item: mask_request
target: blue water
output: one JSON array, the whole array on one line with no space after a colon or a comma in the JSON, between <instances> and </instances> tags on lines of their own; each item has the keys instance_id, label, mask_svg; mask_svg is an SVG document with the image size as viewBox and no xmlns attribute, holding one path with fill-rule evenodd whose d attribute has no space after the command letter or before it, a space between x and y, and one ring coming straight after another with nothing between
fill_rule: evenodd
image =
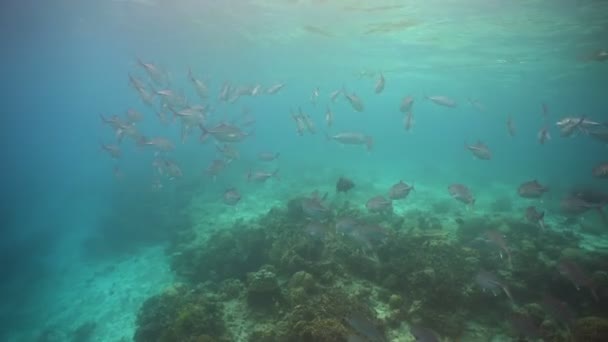
<instances>
[{"instance_id":1,"label":"blue water","mask_svg":"<svg viewBox=\"0 0 608 342\"><path fill-rule=\"evenodd\" d=\"M606 145L582 133L570 138L561 138L555 122L564 116L584 116L601 123L607 122L608 62L584 61L580 58L606 48L608 5L597 1L538 1L513 4L501 1L415 1L402 8L367 10L373 6L333 1L177 1L87 1L10 1L1 5L0 93L2 97L1 144L2 233L0 253L4 269L0 290L0 340L32 341L47 328L66 334L88 320L107 320L107 325L98 325L96 342L132 338L133 319L143 300L169 286L175 280L161 250L168 243L164 227L198 224L191 217L204 217L207 222L221 222L235 210L222 204L223 190L236 186L244 196L234 216L252 217L294 197L317 190L332 191L336 180L342 174L356 180L358 206L400 180L415 184L426 199L450 200L446 187L452 183L466 183L478 197L479 211L489 210L494 197L515 197L518 184L535 178L552 189L540 205L554 221L560 221L558 201L572 186L584 184L607 191L605 181L592 178L591 169L605 159ZM214 181L202 173L218 155L213 142L200 144L198 129L182 144L177 120L165 128L128 83L129 73L147 80L146 73L137 63L138 57L169 72L171 89L183 91L191 104L210 104L209 123L220 122L224 114L237 119L245 107L256 120L253 136L238 144L240 156ZM176 180L162 179L163 189L154 192L153 150L140 147L127 138L121 143L122 157L114 162L99 144L115 142L114 132L98 116L123 115L131 107L145 115L137 128L143 135L168 137L177 147L167 155L181 166L183 177ZM245 85L286 83L277 95L244 96L232 105L216 99L223 81ZM345 131L361 132L375 139L371 152L360 146L342 146L324 136ZM313 117L318 133L298 136L289 111L300 107ZM365 111L355 112L343 97L331 104L328 93L343 87L363 98ZM246 182L247 171L280 169L281 178L261 185ZM406 133L399 105L405 95L413 95L415 126ZM462 143L486 142L494 155L491 161L475 160ZM209 100L199 99L187 78L188 67L211 87ZM427 95L445 95L459 102L455 109L438 106L423 98ZM256 161L257 152L281 152L280 160L266 165ZM410 22L409 27L365 34L383 23L398 23ZM547 123L554 138L541 146L535 134ZM386 77L386 88L380 95L373 92L380 71ZM323 116L328 104L335 114L334 125L326 128ZM506 119L511 114L518 131L514 138L507 134ZM467 97L479 100L487 109L482 113L467 103ZM116 312L124 313L130 322L113 326ZM308 100L316 86L322 92L315 106ZM425 209L414 193L407 205ZM102 233L106 239L93 246L86 242ZM548 118L542 116L543 102L550 108ZM305 27L321 28L326 34L316 33ZM125 179L114 177L117 166ZM516 202L515 208L525 207L528 202ZM360 77L361 70L374 74ZM191 213L199 205L202 212Z\"/></svg>"}]
</instances>

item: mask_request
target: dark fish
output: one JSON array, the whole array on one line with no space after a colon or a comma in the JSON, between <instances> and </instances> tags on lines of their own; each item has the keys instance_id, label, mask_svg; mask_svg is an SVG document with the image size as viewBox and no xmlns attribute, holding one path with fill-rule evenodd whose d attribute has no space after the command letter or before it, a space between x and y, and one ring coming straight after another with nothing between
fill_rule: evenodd
<instances>
[{"instance_id":1,"label":"dark fish","mask_svg":"<svg viewBox=\"0 0 608 342\"><path fill-rule=\"evenodd\" d=\"M560 135L563 137L570 137L578 127L579 130L581 128L584 121L585 121L585 117L583 116L577 121L573 122L573 123L562 126L560 130Z\"/></svg>"},{"instance_id":2,"label":"dark fish","mask_svg":"<svg viewBox=\"0 0 608 342\"><path fill-rule=\"evenodd\" d=\"M588 130L588 134L593 138L599 141L604 143L608 143L608 127L606 127L602 126L602 127L595 128L590 130Z\"/></svg>"},{"instance_id":3,"label":"dark fish","mask_svg":"<svg viewBox=\"0 0 608 342\"><path fill-rule=\"evenodd\" d=\"M608 162L602 162L602 163L593 168L592 173L594 177L604 179L608 179Z\"/></svg>"},{"instance_id":4,"label":"dark fish","mask_svg":"<svg viewBox=\"0 0 608 342\"><path fill-rule=\"evenodd\" d=\"M355 93L349 94L345 91L344 90L344 95L347 99L353 109L358 112L362 112L364 109L364 105L362 101Z\"/></svg>"},{"instance_id":5,"label":"dark fish","mask_svg":"<svg viewBox=\"0 0 608 342\"><path fill-rule=\"evenodd\" d=\"M566 303L555 298L547 294L544 294L541 301L541 305L545 311L553 317L557 321L567 326L571 324L574 319L574 315Z\"/></svg>"},{"instance_id":6,"label":"dark fish","mask_svg":"<svg viewBox=\"0 0 608 342\"><path fill-rule=\"evenodd\" d=\"M544 127L538 132L537 136L538 140L541 145L542 145L546 144L544 143L551 139L551 136L548 130L548 127Z\"/></svg>"},{"instance_id":7,"label":"dark fish","mask_svg":"<svg viewBox=\"0 0 608 342\"><path fill-rule=\"evenodd\" d=\"M411 96L407 96L402 99L400 107L400 111L403 113L407 113L411 111L414 103L414 98Z\"/></svg>"},{"instance_id":8,"label":"dark fish","mask_svg":"<svg viewBox=\"0 0 608 342\"><path fill-rule=\"evenodd\" d=\"M388 197L392 200L403 199L407 197L412 190L414 190L414 187L408 185L402 181L399 181L401 182L395 184L390 188Z\"/></svg>"},{"instance_id":9,"label":"dark fish","mask_svg":"<svg viewBox=\"0 0 608 342\"><path fill-rule=\"evenodd\" d=\"M406 131L410 131L412 128L414 124L413 112L411 110L407 112L404 118L404 123L403 121L404 127L404 128Z\"/></svg>"},{"instance_id":10,"label":"dark fish","mask_svg":"<svg viewBox=\"0 0 608 342\"><path fill-rule=\"evenodd\" d=\"M336 233L343 235L348 235L352 233L356 230L358 229L359 225L360 225L358 221L349 217L344 217L337 220L336 223L335 227Z\"/></svg>"},{"instance_id":11,"label":"dark fish","mask_svg":"<svg viewBox=\"0 0 608 342\"><path fill-rule=\"evenodd\" d=\"M378 329L370 320L359 314L351 314L344 319L348 325L358 333L371 341L384 341L384 337L382 333Z\"/></svg>"},{"instance_id":12,"label":"dark fish","mask_svg":"<svg viewBox=\"0 0 608 342\"><path fill-rule=\"evenodd\" d=\"M388 199L381 195L380 195L373 197L367 201L366 206L367 209L371 212L392 212L393 209L392 205L392 201Z\"/></svg>"},{"instance_id":13,"label":"dark fish","mask_svg":"<svg viewBox=\"0 0 608 342\"><path fill-rule=\"evenodd\" d=\"M536 180L533 180L522 183L518 188L518 196L525 198L541 198L544 193L550 191L547 187L542 185Z\"/></svg>"},{"instance_id":14,"label":"dark fish","mask_svg":"<svg viewBox=\"0 0 608 342\"><path fill-rule=\"evenodd\" d=\"M340 177L337 182L336 185L336 192L347 192L352 189L355 185L353 181L349 179L344 177Z\"/></svg>"},{"instance_id":15,"label":"dark fish","mask_svg":"<svg viewBox=\"0 0 608 342\"><path fill-rule=\"evenodd\" d=\"M575 263L569 260L561 260L558 264L558 268L561 274L568 278L579 291L581 287L585 287L589 289L593 297L597 301L599 301L599 298L596 292L596 285L591 277Z\"/></svg>"},{"instance_id":16,"label":"dark fish","mask_svg":"<svg viewBox=\"0 0 608 342\"><path fill-rule=\"evenodd\" d=\"M485 232L485 236L489 242L499 249L499 254L502 259L503 257L503 253L506 254L509 267L512 267L512 262L511 253L503 233L497 230L490 230Z\"/></svg>"},{"instance_id":17,"label":"dark fish","mask_svg":"<svg viewBox=\"0 0 608 342\"><path fill-rule=\"evenodd\" d=\"M421 342L440 342L440 338L438 334L434 331L430 329L423 326L414 324L410 324L410 334L414 337L416 341Z\"/></svg>"},{"instance_id":18,"label":"dark fish","mask_svg":"<svg viewBox=\"0 0 608 342\"><path fill-rule=\"evenodd\" d=\"M494 274L487 271L481 270L476 274L475 279L475 283L482 288L483 291L489 291L495 296L502 290L511 301L513 301L511 294L507 286L506 286L501 282L499 280Z\"/></svg>"},{"instance_id":19,"label":"dark fish","mask_svg":"<svg viewBox=\"0 0 608 342\"><path fill-rule=\"evenodd\" d=\"M532 223L537 224L539 225L541 229L545 230L544 217L545 212L541 212L537 211L536 207L532 206L528 206L530 207L527 207L525 215L527 220Z\"/></svg>"},{"instance_id":20,"label":"dark fish","mask_svg":"<svg viewBox=\"0 0 608 342\"><path fill-rule=\"evenodd\" d=\"M306 227L305 226L305 231L311 238L316 239L323 239L326 235L328 231L327 227L323 224L319 222L314 221L309 223L308 223Z\"/></svg>"},{"instance_id":21,"label":"dark fish","mask_svg":"<svg viewBox=\"0 0 608 342\"><path fill-rule=\"evenodd\" d=\"M511 326L515 332L526 337L537 339L542 337L542 331L540 325L531 317L527 315L513 312L509 317L509 321Z\"/></svg>"},{"instance_id":22,"label":"dark fish","mask_svg":"<svg viewBox=\"0 0 608 342\"><path fill-rule=\"evenodd\" d=\"M224 193L223 199L225 204L234 206L235 205L241 200L241 195L237 189L235 188L229 188L231 189L227 189Z\"/></svg>"},{"instance_id":23,"label":"dark fish","mask_svg":"<svg viewBox=\"0 0 608 342\"><path fill-rule=\"evenodd\" d=\"M491 151L489 149L487 145L486 145L482 142L478 140L475 144L469 145L465 142L465 148L471 151L476 158L483 160L490 160L492 157Z\"/></svg>"},{"instance_id":24,"label":"dark fish","mask_svg":"<svg viewBox=\"0 0 608 342\"><path fill-rule=\"evenodd\" d=\"M226 162L225 161L220 159L217 159L212 161L211 165L206 169L206 173L211 176L212 176L214 180L215 180L220 173L224 170L226 166Z\"/></svg>"},{"instance_id":25,"label":"dark fish","mask_svg":"<svg viewBox=\"0 0 608 342\"><path fill-rule=\"evenodd\" d=\"M465 185L456 183L457 184L451 184L448 188L450 195L455 199L466 204L474 205L475 199L472 194L469 188Z\"/></svg>"}]
</instances>

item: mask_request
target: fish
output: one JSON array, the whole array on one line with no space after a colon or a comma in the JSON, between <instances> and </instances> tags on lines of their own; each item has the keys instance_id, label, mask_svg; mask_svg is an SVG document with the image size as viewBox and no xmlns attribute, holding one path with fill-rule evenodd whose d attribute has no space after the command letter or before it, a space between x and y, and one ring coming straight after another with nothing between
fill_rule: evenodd
<instances>
[{"instance_id":1,"label":"fish","mask_svg":"<svg viewBox=\"0 0 608 342\"><path fill-rule=\"evenodd\" d=\"M485 112L485 106L478 100L471 98L467 98L468 102L476 109L481 112Z\"/></svg>"},{"instance_id":2,"label":"fish","mask_svg":"<svg viewBox=\"0 0 608 342\"><path fill-rule=\"evenodd\" d=\"M593 280L579 265L572 261L565 259L559 261L557 266L560 273L569 279L578 291L582 287L588 288L593 298L597 301L600 301L596 291L597 286Z\"/></svg>"},{"instance_id":3,"label":"fish","mask_svg":"<svg viewBox=\"0 0 608 342\"><path fill-rule=\"evenodd\" d=\"M385 79L382 73L381 72L375 86L375 93L378 94L382 92L384 90L385 86Z\"/></svg>"},{"instance_id":4,"label":"fish","mask_svg":"<svg viewBox=\"0 0 608 342\"><path fill-rule=\"evenodd\" d=\"M307 129L307 125L303 117L299 114L295 114L292 109L290 114L292 118L296 124L296 130L298 134L298 135L302 136Z\"/></svg>"},{"instance_id":5,"label":"fish","mask_svg":"<svg viewBox=\"0 0 608 342\"><path fill-rule=\"evenodd\" d=\"M175 147L175 146L169 139L162 137L147 138L143 137L139 142L140 145L144 145L151 146L159 151L166 152L172 151Z\"/></svg>"},{"instance_id":6,"label":"fish","mask_svg":"<svg viewBox=\"0 0 608 342\"><path fill-rule=\"evenodd\" d=\"M275 94L285 87L285 83L277 83L267 88L266 93L269 94Z\"/></svg>"},{"instance_id":7,"label":"fish","mask_svg":"<svg viewBox=\"0 0 608 342\"><path fill-rule=\"evenodd\" d=\"M209 175L215 180L220 173L224 170L226 166L226 162L220 159L216 159L211 162L211 163L209 167L204 171Z\"/></svg>"},{"instance_id":8,"label":"fish","mask_svg":"<svg viewBox=\"0 0 608 342\"><path fill-rule=\"evenodd\" d=\"M456 108L457 106L457 102L445 96L442 96L436 95L434 96L425 96L425 98L429 100L438 105L450 108Z\"/></svg>"},{"instance_id":9,"label":"fish","mask_svg":"<svg viewBox=\"0 0 608 342\"><path fill-rule=\"evenodd\" d=\"M224 192L223 199L224 203L228 205L235 206L240 201L242 197L238 190L235 188L229 188Z\"/></svg>"},{"instance_id":10,"label":"fish","mask_svg":"<svg viewBox=\"0 0 608 342\"><path fill-rule=\"evenodd\" d=\"M544 218L545 212L538 212L535 206L530 206L526 208L525 216L528 221L532 223L537 224L539 225L541 229L545 230Z\"/></svg>"},{"instance_id":11,"label":"fish","mask_svg":"<svg viewBox=\"0 0 608 342\"><path fill-rule=\"evenodd\" d=\"M108 152L113 159L118 159L122 156L122 152L120 148L120 146L113 144L107 144L101 143L101 149L104 151Z\"/></svg>"},{"instance_id":12,"label":"fish","mask_svg":"<svg viewBox=\"0 0 608 342\"><path fill-rule=\"evenodd\" d=\"M597 178L604 179L608 179L608 162L602 162L594 167L592 171L593 176Z\"/></svg>"},{"instance_id":13,"label":"fish","mask_svg":"<svg viewBox=\"0 0 608 342\"><path fill-rule=\"evenodd\" d=\"M337 233L341 235L349 235L353 233L360 225L360 223L356 220L352 218L348 217L342 217L337 220L336 219L335 227L336 233Z\"/></svg>"},{"instance_id":14,"label":"fish","mask_svg":"<svg viewBox=\"0 0 608 342\"><path fill-rule=\"evenodd\" d=\"M360 133L352 132L342 132L344 133L339 133L332 136L326 134L326 140L333 140L337 141L342 144L355 145L365 145L369 151L373 146L373 138L364 134Z\"/></svg>"},{"instance_id":15,"label":"fish","mask_svg":"<svg viewBox=\"0 0 608 342\"><path fill-rule=\"evenodd\" d=\"M168 79L168 75L162 70L159 67L152 63L147 63L138 58L137 61L138 65L139 65L145 70L148 75L157 85L161 85L165 83Z\"/></svg>"},{"instance_id":16,"label":"fish","mask_svg":"<svg viewBox=\"0 0 608 342\"><path fill-rule=\"evenodd\" d=\"M311 94L310 101L313 105L316 105L318 97L319 97L320 93L320 91L318 87L317 87L315 88L314 88Z\"/></svg>"},{"instance_id":17,"label":"fish","mask_svg":"<svg viewBox=\"0 0 608 342\"><path fill-rule=\"evenodd\" d=\"M143 116L140 112L136 110L131 108L132 109L128 109L126 113L127 121L130 124L142 121L143 120Z\"/></svg>"},{"instance_id":18,"label":"fish","mask_svg":"<svg viewBox=\"0 0 608 342\"><path fill-rule=\"evenodd\" d=\"M230 82L226 81L222 84L218 97L218 100L225 102L229 101L231 97L232 86Z\"/></svg>"},{"instance_id":19,"label":"fish","mask_svg":"<svg viewBox=\"0 0 608 342\"><path fill-rule=\"evenodd\" d=\"M475 199L471 192L469 188L463 184L455 183L448 186L448 191L452 198L453 198L468 205L474 205Z\"/></svg>"},{"instance_id":20,"label":"fish","mask_svg":"<svg viewBox=\"0 0 608 342\"><path fill-rule=\"evenodd\" d=\"M271 153L273 152L259 152L257 156L260 161L268 162L276 160L278 157L279 159L280 154L279 152Z\"/></svg>"},{"instance_id":21,"label":"fish","mask_svg":"<svg viewBox=\"0 0 608 342\"><path fill-rule=\"evenodd\" d=\"M200 98L204 100L208 98L208 94L209 90L207 85L202 81L196 78L193 73L190 67L188 70L188 77L191 82L193 85L197 94Z\"/></svg>"},{"instance_id":22,"label":"fish","mask_svg":"<svg viewBox=\"0 0 608 342\"><path fill-rule=\"evenodd\" d=\"M350 104L354 111L360 112L364 111L364 105L362 101L356 94L357 93L352 93L350 94L345 91L344 90L344 95Z\"/></svg>"},{"instance_id":23,"label":"fish","mask_svg":"<svg viewBox=\"0 0 608 342\"><path fill-rule=\"evenodd\" d=\"M536 179L524 182L519 186L517 191L519 196L523 198L533 199L542 197L545 193L549 191L549 188L540 184Z\"/></svg>"},{"instance_id":24,"label":"fish","mask_svg":"<svg viewBox=\"0 0 608 342\"><path fill-rule=\"evenodd\" d=\"M537 134L537 138L540 144L543 145L549 140L551 140L551 136L548 130L548 127L546 126L542 128L541 129Z\"/></svg>"},{"instance_id":25,"label":"fish","mask_svg":"<svg viewBox=\"0 0 608 342\"><path fill-rule=\"evenodd\" d=\"M562 128L578 124L582 130L595 128L603 126L603 124L586 118L587 117L564 117L556 122L556 126Z\"/></svg>"},{"instance_id":26,"label":"fish","mask_svg":"<svg viewBox=\"0 0 608 342\"><path fill-rule=\"evenodd\" d=\"M165 159L164 162L164 168L165 172L169 177L170 180L177 179L175 178L180 178L184 175L183 174L181 169L177 163L173 161Z\"/></svg>"},{"instance_id":27,"label":"fish","mask_svg":"<svg viewBox=\"0 0 608 342\"><path fill-rule=\"evenodd\" d=\"M390 188L388 197L392 200L405 199L414 188L413 186L410 186L405 183L401 180L399 182L395 184Z\"/></svg>"},{"instance_id":28,"label":"fish","mask_svg":"<svg viewBox=\"0 0 608 342\"><path fill-rule=\"evenodd\" d=\"M260 171L254 172L250 170L247 175L247 180L249 181L260 182L264 182L266 181L270 178L274 178L278 179L280 178L278 174L279 170L280 169L276 169L276 170L272 172L268 172Z\"/></svg>"},{"instance_id":29,"label":"fish","mask_svg":"<svg viewBox=\"0 0 608 342\"><path fill-rule=\"evenodd\" d=\"M404 123L403 121L404 127L404 128L406 131L410 131L414 124L413 113L411 110L407 112L404 118Z\"/></svg>"},{"instance_id":30,"label":"fish","mask_svg":"<svg viewBox=\"0 0 608 342\"><path fill-rule=\"evenodd\" d=\"M516 128L511 115L509 115L507 119L506 125L508 134L512 137L516 135Z\"/></svg>"},{"instance_id":31,"label":"fish","mask_svg":"<svg viewBox=\"0 0 608 342\"><path fill-rule=\"evenodd\" d=\"M608 143L608 127L602 126L598 127L588 130L587 133L589 136L603 143Z\"/></svg>"},{"instance_id":32,"label":"fish","mask_svg":"<svg viewBox=\"0 0 608 342\"><path fill-rule=\"evenodd\" d=\"M550 295L545 293L543 295L540 303L545 312L552 316L554 320L568 327L574 320L574 313L571 311L566 302L564 302Z\"/></svg>"},{"instance_id":33,"label":"fish","mask_svg":"<svg viewBox=\"0 0 608 342\"><path fill-rule=\"evenodd\" d=\"M331 214L331 210L324 205L323 202L327 197L327 193L325 193L323 197L319 197L318 191L314 191L311 196L303 199L301 203L302 210L307 217L312 219L321 220L325 219Z\"/></svg>"},{"instance_id":34,"label":"fish","mask_svg":"<svg viewBox=\"0 0 608 342\"><path fill-rule=\"evenodd\" d=\"M341 192L345 192L345 193L352 189L355 185L353 181L349 179L344 177L340 177L337 182L336 185L336 191L337 193Z\"/></svg>"},{"instance_id":35,"label":"fish","mask_svg":"<svg viewBox=\"0 0 608 342\"><path fill-rule=\"evenodd\" d=\"M316 131L314 123L312 120L312 119L309 114L305 113L302 112L301 108L299 108L299 115L302 119L303 123L304 121L305 126L309 133L314 134L316 133Z\"/></svg>"},{"instance_id":36,"label":"fish","mask_svg":"<svg viewBox=\"0 0 608 342\"><path fill-rule=\"evenodd\" d=\"M507 244L505 237L503 233L497 230L490 230L485 232L485 236L488 242L492 244L499 249L499 256L503 259L503 252L507 256L508 266L512 269L512 261L511 252Z\"/></svg>"},{"instance_id":37,"label":"fish","mask_svg":"<svg viewBox=\"0 0 608 342\"><path fill-rule=\"evenodd\" d=\"M342 89L337 89L330 93L330 100L333 102L335 102L339 96L340 95L344 92L343 91Z\"/></svg>"},{"instance_id":38,"label":"fish","mask_svg":"<svg viewBox=\"0 0 608 342\"><path fill-rule=\"evenodd\" d=\"M549 115L549 109L547 104L546 103L542 103L542 114L546 119Z\"/></svg>"},{"instance_id":39,"label":"fish","mask_svg":"<svg viewBox=\"0 0 608 342\"><path fill-rule=\"evenodd\" d=\"M329 106L327 106L327 109L325 113L325 119L327 126L327 127L331 127L333 123L334 118L333 120L334 115Z\"/></svg>"},{"instance_id":40,"label":"fish","mask_svg":"<svg viewBox=\"0 0 608 342\"><path fill-rule=\"evenodd\" d=\"M529 315L516 312L512 312L509 316L509 322L513 330L520 335L534 339L539 339L543 337L542 325L541 327L540 323L542 322L537 322L534 318Z\"/></svg>"},{"instance_id":41,"label":"fish","mask_svg":"<svg viewBox=\"0 0 608 342\"><path fill-rule=\"evenodd\" d=\"M414 98L411 96L406 96L402 99L399 110L403 113L407 113L411 111L414 103Z\"/></svg>"},{"instance_id":42,"label":"fish","mask_svg":"<svg viewBox=\"0 0 608 342\"><path fill-rule=\"evenodd\" d=\"M475 283L480 286L483 291L490 291L496 297L498 292L502 290L509 299L513 302L513 298L507 286L505 285L492 273L484 270L480 270L475 277Z\"/></svg>"},{"instance_id":43,"label":"fish","mask_svg":"<svg viewBox=\"0 0 608 342\"><path fill-rule=\"evenodd\" d=\"M482 142L478 140L475 144L469 145L465 142L464 147L465 145L465 148L472 152L474 156L481 160L489 160L492 158L492 154L487 145L486 145Z\"/></svg>"},{"instance_id":44,"label":"fish","mask_svg":"<svg viewBox=\"0 0 608 342\"><path fill-rule=\"evenodd\" d=\"M366 203L366 208L371 212L381 213L386 212L391 212L393 211L392 200L388 199L381 195L380 195L370 198Z\"/></svg>"},{"instance_id":45,"label":"fish","mask_svg":"<svg viewBox=\"0 0 608 342\"><path fill-rule=\"evenodd\" d=\"M440 336L433 330L423 326L415 324L410 324L409 328L410 334L414 337L416 342L440 342L441 340Z\"/></svg>"},{"instance_id":46,"label":"fish","mask_svg":"<svg viewBox=\"0 0 608 342\"><path fill-rule=\"evenodd\" d=\"M328 228L323 224L319 222L315 221L310 221L303 230L312 238L315 239L322 239L326 236L328 232Z\"/></svg>"},{"instance_id":47,"label":"fish","mask_svg":"<svg viewBox=\"0 0 608 342\"><path fill-rule=\"evenodd\" d=\"M221 153L227 161L229 163L233 161L233 160L237 160L240 159L240 154L238 150L232 145L224 143L223 145L217 144L216 143L216 147L217 151Z\"/></svg>"},{"instance_id":48,"label":"fish","mask_svg":"<svg viewBox=\"0 0 608 342\"><path fill-rule=\"evenodd\" d=\"M368 319L361 314L355 313L356 314L351 314L345 317L344 320L348 325L358 333L366 338L371 341L384 341L385 339L381 331Z\"/></svg>"},{"instance_id":49,"label":"fish","mask_svg":"<svg viewBox=\"0 0 608 342\"><path fill-rule=\"evenodd\" d=\"M574 132L577 128L580 129L585 119L585 117L584 116L579 119L579 120L569 124L561 126L560 133L561 137L570 137Z\"/></svg>"},{"instance_id":50,"label":"fish","mask_svg":"<svg viewBox=\"0 0 608 342\"><path fill-rule=\"evenodd\" d=\"M243 140L247 137L252 135L252 133L246 133L236 126L223 123L211 128L206 128L201 124L199 124L200 129L202 130L202 134L200 138L201 141L205 141L209 135L214 138L218 141L228 143L239 142Z\"/></svg>"}]
</instances>

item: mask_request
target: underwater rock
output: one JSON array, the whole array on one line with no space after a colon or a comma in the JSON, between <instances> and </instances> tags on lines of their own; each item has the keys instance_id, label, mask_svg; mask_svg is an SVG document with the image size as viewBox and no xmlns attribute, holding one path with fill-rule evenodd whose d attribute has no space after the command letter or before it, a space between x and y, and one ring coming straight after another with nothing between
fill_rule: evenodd
<instances>
[{"instance_id":1,"label":"underwater rock","mask_svg":"<svg viewBox=\"0 0 608 342\"><path fill-rule=\"evenodd\" d=\"M389 297L389 307L392 309L397 309L401 308L404 303L403 298L399 295L394 294Z\"/></svg>"},{"instance_id":2,"label":"underwater rock","mask_svg":"<svg viewBox=\"0 0 608 342\"><path fill-rule=\"evenodd\" d=\"M240 280L236 279L227 279L222 282L220 289L223 299L228 299L228 300L237 298L244 292L245 288L244 284Z\"/></svg>"},{"instance_id":3,"label":"underwater rock","mask_svg":"<svg viewBox=\"0 0 608 342\"><path fill-rule=\"evenodd\" d=\"M574 324L572 331L573 335L573 342L601 342L608 341L608 319L600 317L595 317L591 316L578 319Z\"/></svg>"},{"instance_id":4,"label":"underwater rock","mask_svg":"<svg viewBox=\"0 0 608 342\"><path fill-rule=\"evenodd\" d=\"M314 288L315 284L315 282L314 277L310 274L304 271L299 271L294 274L291 278L289 282L289 287L294 288L294 287L298 287L302 288L306 291L309 291Z\"/></svg>"},{"instance_id":5,"label":"underwater rock","mask_svg":"<svg viewBox=\"0 0 608 342\"><path fill-rule=\"evenodd\" d=\"M247 283L248 285L247 290L250 292L262 293L269 292L273 292L279 289L279 284L275 272L274 267L269 265L264 265L259 271L255 272L248 273L247 278Z\"/></svg>"},{"instance_id":6,"label":"underwater rock","mask_svg":"<svg viewBox=\"0 0 608 342\"><path fill-rule=\"evenodd\" d=\"M270 265L265 265L260 270L253 272L247 274L247 296L248 302L252 307L265 308L269 308L275 306L280 298L281 292L275 269Z\"/></svg>"}]
</instances>

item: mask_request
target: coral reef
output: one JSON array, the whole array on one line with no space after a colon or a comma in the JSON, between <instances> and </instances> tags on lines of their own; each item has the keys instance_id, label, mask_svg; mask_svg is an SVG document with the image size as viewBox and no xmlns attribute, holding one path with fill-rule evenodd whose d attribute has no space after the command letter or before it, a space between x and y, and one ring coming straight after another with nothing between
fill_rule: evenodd
<instances>
[{"instance_id":1,"label":"coral reef","mask_svg":"<svg viewBox=\"0 0 608 342\"><path fill-rule=\"evenodd\" d=\"M185 286L181 286L156 296L149 298L142 306L137 318L138 328L134 337L134 341L158 342L181 341L206 342L227 341L223 336L225 329L223 323L221 306L216 299L204 294L204 291L189 288Z\"/></svg>"},{"instance_id":2,"label":"coral reef","mask_svg":"<svg viewBox=\"0 0 608 342\"><path fill-rule=\"evenodd\" d=\"M599 317L585 317L577 320L574 325L573 330L573 340L576 342L602 342L608 340L608 319Z\"/></svg>"},{"instance_id":3,"label":"coral reef","mask_svg":"<svg viewBox=\"0 0 608 342\"><path fill-rule=\"evenodd\" d=\"M323 230L323 234L313 234L301 204L302 196L289 201L285 208L274 208L257 219L236 222L233 227L223 227L197 243L179 237L169 249L172 268L183 284L147 301L140 311L136 341L220 341L233 339L258 341L345 341L358 339L380 340L404 327L405 322L421 325L451 339L462 339L471 320L487 326L504 327L509 316L515 314L524 332L527 324L542 325L545 336L555 341L566 341L569 337L568 326L553 319L537 304L544 293L550 293L570 303L578 312L591 315L605 312L585 291L577 291L570 281L557 272L556 261L566 255L592 271L602 270L602 254L580 253L576 236L550 230L544 231L520 218L458 214L450 224L457 228L455 239L444 233L446 223L430 212L409 211L401 215L371 214L343 203L335 205L334 212L312 228ZM494 272L518 304L519 310L506 295L493 296L483 292L475 282L475 276L482 269ZM488 243L487 231L497 231L504 235L504 245ZM577 322L577 336L589 336L591 322ZM595 283L606 286L608 276L602 271L591 273ZM445 212L457 211L451 202L435 204ZM341 230L335 229L336 223L344 219L354 223ZM239 323L224 324L226 318L243 320ZM512 265L505 260L505 253L509 253ZM599 328L603 321L592 321ZM183 232L184 236L192 236L196 233Z\"/></svg>"}]
</instances>

